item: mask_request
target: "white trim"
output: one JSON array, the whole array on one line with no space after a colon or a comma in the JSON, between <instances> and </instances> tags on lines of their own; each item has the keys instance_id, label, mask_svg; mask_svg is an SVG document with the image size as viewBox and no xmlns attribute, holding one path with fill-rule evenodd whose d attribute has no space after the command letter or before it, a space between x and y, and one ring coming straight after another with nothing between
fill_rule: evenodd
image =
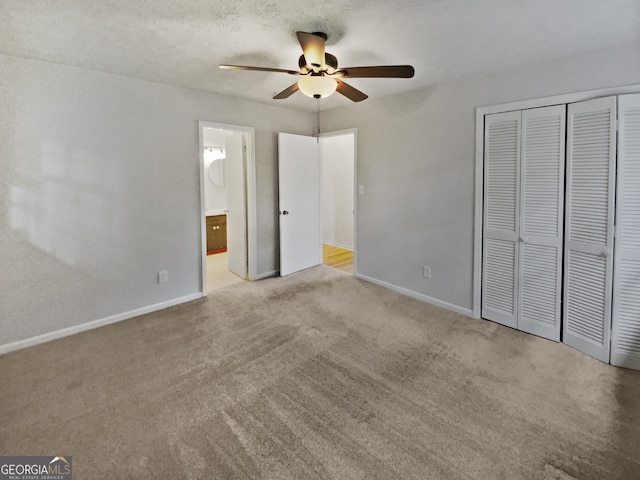
<instances>
[{"instance_id":1,"label":"white trim","mask_svg":"<svg viewBox=\"0 0 640 480\"><path fill-rule=\"evenodd\" d=\"M484 167L483 163L484 140L484 116L488 114L527 109L578 102L606 96L635 93L640 93L640 84L629 85L585 91L526 100L476 108L475 149L475 181L474 204L474 235L473 258L473 318L480 318L481 314L480 302L481 296L481 270L482 248L483 185Z\"/></svg>"},{"instance_id":2,"label":"white trim","mask_svg":"<svg viewBox=\"0 0 640 480\"><path fill-rule=\"evenodd\" d=\"M331 242L325 241L323 240L322 242L324 246L325 245L337 247L342 249L352 251L354 250L353 246L350 246L336 242Z\"/></svg>"},{"instance_id":3,"label":"white trim","mask_svg":"<svg viewBox=\"0 0 640 480\"><path fill-rule=\"evenodd\" d=\"M257 237L257 209L256 162L255 131L253 127L248 133L249 140L248 145L246 178L247 194L247 249L248 261L247 280L254 280L258 278L258 265L257 250L258 246Z\"/></svg>"},{"instance_id":4,"label":"white trim","mask_svg":"<svg viewBox=\"0 0 640 480\"><path fill-rule=\"evenodd\" d=\"M320 134L320 138L327 137L341 136L351 134L357 135L357 128L353 127L355 128L350 128L334 131L324 133Z\"/></svg>"},{"instance_id":5,"label":"white trim","mask_svg":"<svg viewBox=\"0 0 640 480\"><path fill-rule=\"evenodd\" d=\"M483 115L516 110L521 110L549 106L573 103L589 100L604 96L608 96L640 92L640 84L634 84L630 85L620 86L578 92L538 98L487 106L477 108L476 110L483 110Z\"/></svg>"},{"instance_id":6,"label":"white trim","mask_svg":"<svg viewBox=\"0 0 640 480\"><path fill-rule=\"evenodd\" d=\"M200 200L200 260L201 272L200 287L202 295L206 297L207 287L206 246L207 242L206 235L205 191L205 177L206 173L204 167L204 137L203 132L204 124L208 122L199 121L198 124L199 148L198 158L199 166L199 178Z\"/></svg>"},{"instance_id":7,"label":"white trim","mask_svg":"<svg viewBox=\"0 0 640 480\"><path fill-rule=\"evenodd\" d=\"M474 189L475 195L474 204L475 208L474 215L474 227L473 231L474 239L473 262L473 298L472 303L473 313L473 317L477 319L481 318L481 286L482 264L482 242L483 222L484 198L483 194L484 170L484 113L480 107L476 111L476 127L475 140L476 144L475 167L475 184Z\"/></svg>"},{"instance_id":8,"label":"white trim","mask_svg":"<svg viewBox=\"0 0 640 480\"><path fill-rule=\"evenodd\" d=\"M203 128L213 128L246 133L248 137L245 178L246 182L247 234L247 280L254 280L258 278L257 271L257 211L256 184L255 127L242 126L201 120L198 122L199 140L199 150L200 192L201 242L200 246L201 262L201 291L204 297L207 293L206 282L206 223L204 189L204 183L205 179L203 149Z\"/></svg>"},{"instance_id":9,"label":"white trim","mask_svg":"<svg viewBox=\"0 0 640 480\"><path fill-rule=\"evenodd\" d=\"M383 287L388 289L408 296L415 299L431 304L435 306L471 317L473 316L472 310L442 301L438 299L403 288L362 274L354 274L355 277L363 280Z\"/></svg>"},{"instance_id":10,"label":"white trim","mask_svg":"<svg viewBox=\"0 0 640 480\"><path fill-rule=\"evenodd\" d=\"M33 346L69 336L75 334L86 331L91 330L153 312L198 299L203 297L201 292L137 309L81 324L18 341L3 345L0 345L0 355L13 351Z\"/></svg>"},{"instance_id":11,"label":"white trim","mask_svg":"<svg viewBox=\"0 0 640 480\"><path fill-rule=\"evenodd\" d=\"M253 279L255 281L273 277L278 276L279 276L279 269L276 269L271 271L265 272L255 276Z\"/></svg>"}]
</instances>

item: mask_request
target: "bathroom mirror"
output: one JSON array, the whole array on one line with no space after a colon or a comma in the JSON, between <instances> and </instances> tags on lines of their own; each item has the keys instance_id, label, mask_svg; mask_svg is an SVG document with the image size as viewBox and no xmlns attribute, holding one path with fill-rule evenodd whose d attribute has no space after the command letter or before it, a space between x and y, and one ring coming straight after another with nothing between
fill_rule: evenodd
<instances>
[{"instance_id":1,"label":"bathroom mirror","mask_svg":"<svg viewBox=\"0 0 640 480\"><path fill-rule=\"evenodd\" d=\"M219 158L212 162L208 169L208 176L211 182L216 186L222 188L225 186L224 175L224 158Z\"/></svg>"}]
</instances>

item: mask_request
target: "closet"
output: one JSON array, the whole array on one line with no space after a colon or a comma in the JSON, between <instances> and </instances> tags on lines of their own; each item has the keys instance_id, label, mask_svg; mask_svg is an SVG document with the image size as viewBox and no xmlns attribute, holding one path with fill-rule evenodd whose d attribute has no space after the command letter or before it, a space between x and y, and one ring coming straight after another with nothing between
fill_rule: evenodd
<instances>
[{"instance_id":1,"label":"closet","mask_svg":"<svg viewBox=\"0 0 640 480\"><path fill-rule=\"evenodd\" d=\"M565 106L552 106L521 111L494 114L485 116L485 168L482 311L483 317L505 325L558 341L560 337L560 292L561 288L564 176Z\"/></svg>"},{"instance_id":2,"label":"closet","mask_svg":"<svg viewBox=\"0 0 640 480\"><path fill-rule=\"evenodd\" d=\"M481 311L484 318L556 341L561 341L605 362L640 369L640 94L607 97L576 103L484 115L484 168Z\"/></svg>"}]
</instances>

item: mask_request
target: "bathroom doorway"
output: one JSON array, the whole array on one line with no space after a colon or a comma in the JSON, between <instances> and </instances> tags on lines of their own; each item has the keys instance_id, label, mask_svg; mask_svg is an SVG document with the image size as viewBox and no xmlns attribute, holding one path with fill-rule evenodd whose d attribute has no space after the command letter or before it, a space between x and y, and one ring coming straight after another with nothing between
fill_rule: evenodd
<instances>
[{"instance_id":1,"label":"bathroom doorway","mask_svg":"<svg viewBox=\"0 0 640 480\"><path fill-rule=\"evenodd\" d=\"M255 271L253 263L255 258L253 254L255 229L253 225L255 198L255 184L253 148L253 128L200 121L200 168L202 235L202 290L203 294L252 278Z\"/></svg>"}]
</instances>

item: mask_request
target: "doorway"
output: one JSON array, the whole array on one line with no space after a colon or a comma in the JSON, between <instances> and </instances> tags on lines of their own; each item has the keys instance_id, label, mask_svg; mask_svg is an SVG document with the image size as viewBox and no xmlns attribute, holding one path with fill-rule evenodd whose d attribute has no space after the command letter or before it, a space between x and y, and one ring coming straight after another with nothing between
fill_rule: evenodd
<instances>
[{"instance_id":1,"label":"doorway","mask_svg":"<svg viewBox=\"0 0 640 480\"><path fill-rule=\"evenodd\" d=\"M200 149L201 222L202 290L203 296L212 291L240 282L253 279L255 274L255 217L254 128L200 121L199 126Z\"/></svg>"},{"instance_id":2,"label":"doorway","mask_svg":"<svg viewBox=\"0 0 640 480\"><path fill-rule=\"evenodd\" d=\"M323 263L323 244L340 250L351 258L339 262L346 271L357 274L356 235L356 212L355 189L356 167L356 129L325 133L320 138L279 132L278 140L280 263L280 275L285 276ZM323 163L326 164L327 172L323 176ZM327 161L323 162L323 154Z\"/></svg>"},{"instance_id":3,"label":"doorway","mask_svg":"<svg viewBox=\"0 0 640 480\"><path fill-rule=\"evenodd\" d=\"M321 203L322 207L322 234L323 264L351 274L354 274L355 198L355 131L331 132L320 137L321 149L322 175Z\"/></svg>"}]
</instances>

